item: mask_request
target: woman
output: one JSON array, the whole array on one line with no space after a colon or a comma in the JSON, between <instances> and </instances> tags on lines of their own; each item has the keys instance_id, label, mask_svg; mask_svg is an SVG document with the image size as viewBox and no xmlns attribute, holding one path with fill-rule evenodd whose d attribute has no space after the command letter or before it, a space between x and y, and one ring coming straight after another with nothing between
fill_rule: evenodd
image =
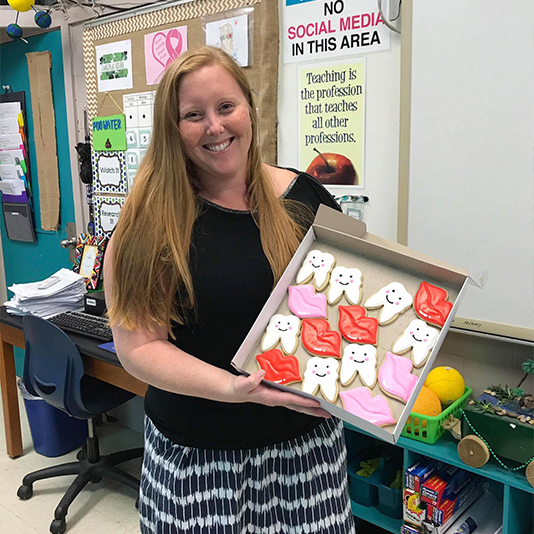
<instances>
[{"instance_id":1,"label":"woman","mask_svg":"<svg viewBox=\"0 0 534 534\"><path fill-rule=\"evenodd\" d=\"M105 288L117 352L125 370L150 385L146 396L145 447L139 507L142 533L278 533L287 532L348 533L354 530L346 486L345 452L341 423L320 408L317 401L262 386L263 370L246 377L237 375L229 364L306 231L320 202L336 207L329 194L309 176L262 164L259 153L258 121L249 85L242 71L228 55L216 48L204 47L184 54L166 69L155 100L153 137L106 253Z\"/></svg>"}]
</instances>

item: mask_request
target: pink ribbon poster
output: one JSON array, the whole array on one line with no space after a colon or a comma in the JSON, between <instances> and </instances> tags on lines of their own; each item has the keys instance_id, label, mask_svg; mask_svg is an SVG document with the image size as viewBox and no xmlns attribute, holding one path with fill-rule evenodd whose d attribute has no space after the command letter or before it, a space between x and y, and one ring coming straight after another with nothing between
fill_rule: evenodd
<instances>
[{"instance_id":1,"label":"pink ribbon poster","mask_svg":"<svg viewBox=\"0 0 534 534\"><path fill-rule=\"evenodd\" d=\"M160 31L151 34L145 35L145 58L147 85L158 84L165 68L182 53L187 50L187 26L174 28Z\"/></svg>"}]
</instances>

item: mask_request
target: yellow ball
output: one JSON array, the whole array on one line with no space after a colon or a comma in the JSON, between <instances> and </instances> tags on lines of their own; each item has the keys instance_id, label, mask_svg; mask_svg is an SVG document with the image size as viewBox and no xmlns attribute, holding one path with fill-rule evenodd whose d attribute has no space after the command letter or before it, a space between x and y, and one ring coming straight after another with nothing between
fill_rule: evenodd
<instances>
[{"instance_id":1,"label":"yellow ball","mask_svg":"<svg viewBox=\"0 0 534 534\"><path fill-rule=\"evenodd\" d=\"M456 370L450 367L438 367L430 371L424 385L436 394L439 399L444 406L449 406L463 395L465 391L465 383L461 374Z\"/></svg>"},{"instance_id":2,"label":"yellow ball","mask_svg":"<svg viewBox=\"0 0 534 534\"><path fill-rule=\"evenodd\" d=\"M412 409L412 412L423 415L431 416L434 417L440 414L442 410L441 402L437 395L431 390L427 387L423 386Z\"/></svg>"},{"instance_id":3,"label":"yellow ball","mask_svg":"<svg viewBox=\"0 0 534 534\"><path fill-rule=\"evenodd\" d=\"M15 10L19 12L26 12L30 10L34 4L36 0L8 0L9 5Z\"/></svg>"}]
</instances>

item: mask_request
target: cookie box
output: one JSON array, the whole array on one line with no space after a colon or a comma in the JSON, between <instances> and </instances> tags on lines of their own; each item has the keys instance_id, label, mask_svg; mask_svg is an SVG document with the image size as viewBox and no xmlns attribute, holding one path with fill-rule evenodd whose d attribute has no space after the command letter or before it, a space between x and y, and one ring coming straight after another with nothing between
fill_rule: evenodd
<instances>
[{"instance_id":1,"label":"cookie box","mask_svg":"<svg viewBox=\"0 0 534 534\"><path fill-rule=\"evenodd\" d=\"M467 273L401 245L368 233L365 224L326 206L321 206L312 225L232 361L233 367L247 375L261 368L267 371L264 383L275 388L318 399L322 407L336 417L389 443L396 443L427 375L431 368L466 290L469 278Z\"/></svg>"}]
</instances>

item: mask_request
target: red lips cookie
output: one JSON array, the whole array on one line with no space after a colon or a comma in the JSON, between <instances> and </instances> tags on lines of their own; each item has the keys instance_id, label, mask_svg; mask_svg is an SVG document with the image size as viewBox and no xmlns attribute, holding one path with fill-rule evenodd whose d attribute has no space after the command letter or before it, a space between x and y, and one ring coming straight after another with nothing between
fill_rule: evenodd
<instances>
[{"instance_id":1,"label":"red lips cookie","mask_svg":"<svg viewBox=\"0 0 534 534\"><path fill-rule=\"evenodd\" d=\"M277 349L273 349L256 356L256 359L259 365L266 373L264 378L272 382L285 385L303 380L300 374L299 363L296 357L291 355L285 356L281 350Z\"/></svg>"},{"instance_id":2,"label":"red lips cookie","mask_svg":"<svg viewBox=\"0 0 534 534\"><path fill-rule=\"evenodd\" d=\"M414 304L415 311L420 318L427 322L443 327L450 312L453 306L451 302L447 301L447 292L443 289L433 285L423 280L420 286L415 297Z\"/></svg>"},{"instance_id":3,"label":"red lips cookie","mask_svg":"<svg viewBox=\"0 0 534 534\"><path fill-rule=\"evenodd\" d=\"M346 340L356 343L376 345L377 343L378 322L377 318L367 317L365 308L361 306L339 306L339 317L338 324L339 330Z\"/></svg>"},{"instance_id":4,"label":"red lips cookie","mask_svg":"<svg viewBox=\"0 0 534 534\"><path fill-rule=\"evenodd\" d=\"M304 319L302 322L302 333L301 335L302 343L306 350L312 354L320 356L332 356L337 358L341 357L340 353L341 349L341 335L336 331L330 330L330 326L327 320L323 319Z\"/></svg>"}]
</instances>

